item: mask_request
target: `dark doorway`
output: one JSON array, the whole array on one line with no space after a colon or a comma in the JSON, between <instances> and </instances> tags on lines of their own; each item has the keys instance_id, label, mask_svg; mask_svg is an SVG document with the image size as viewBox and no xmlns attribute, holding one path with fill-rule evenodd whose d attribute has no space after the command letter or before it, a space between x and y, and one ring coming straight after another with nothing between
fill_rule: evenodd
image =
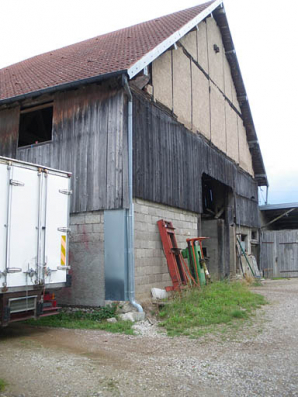
<instances>
[{"instance_id":1,"label":"dark doorway","mask_svg":"<svg viewBox=\"0 0 298 397\"><path fill-rule=\"evenodd\" d=\"M233 207L233 196L232 189L228 186L213 178L206 174L202 174L202 193L203 211L201 221L201 235L210 238L204 242L210 274L213 279L221 279L229 276L233 273L235 244L235 233L233 223L234 214Z\"/></svg>"}]
</instances>

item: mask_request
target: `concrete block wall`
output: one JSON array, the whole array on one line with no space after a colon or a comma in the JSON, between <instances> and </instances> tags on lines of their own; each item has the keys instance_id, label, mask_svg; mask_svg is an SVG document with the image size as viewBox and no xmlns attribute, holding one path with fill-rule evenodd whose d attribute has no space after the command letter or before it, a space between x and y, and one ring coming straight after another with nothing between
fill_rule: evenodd
<instances>
[{"instance_id":1,"label":"concrete block wall","mask_svg":"<svg viewBox=\"0 0 298 397\"><path fill-rule=\"evenodd\" d=\"M157 224L158 219L163 219L172 222L175 228L177 243L180 248L186 248L186 238L194 237L198 237L198 222L199 214L194 213L142 200L136 198L135 205L135 278L136 298L141 301L149 299L152 287L162 288L172 285L168 271L166 259L164 254Z\"/></svg>"},{"instance_id":2,"label":"concrete block wall","mask_svg":"<svg viewBox=\"0 0 298 397\"><path fill-rule=\"evenodd\" d=\"M104 306L105 295L104 256L104 211L95 211L75 214L71 214L70 221L71 231L69 249L69 264L71 267L70 273L72 276L72 284L71 288L65 288L56 294L59 304L65 304L83 306Z\"/></svg>"}]
</instances>

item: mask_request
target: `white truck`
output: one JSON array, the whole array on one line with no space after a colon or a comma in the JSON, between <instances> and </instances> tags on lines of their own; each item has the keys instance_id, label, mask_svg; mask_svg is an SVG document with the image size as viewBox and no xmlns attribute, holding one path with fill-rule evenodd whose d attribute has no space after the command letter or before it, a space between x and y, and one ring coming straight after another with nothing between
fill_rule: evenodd
<instances>
[{"instance_id":1,"label":"white truck","mask_svg":"<svg viewBox=\"0 0 298 397\"><path fill-rule=\"evenodd\" d=\"M7 158L0 157L0 326L5 326L10 322L54 314L58 312L53 290L66 286L68 281L68 248L70 197L71 193L70 186L71 174L37 165Z\"/></svg>"}]
</instances>

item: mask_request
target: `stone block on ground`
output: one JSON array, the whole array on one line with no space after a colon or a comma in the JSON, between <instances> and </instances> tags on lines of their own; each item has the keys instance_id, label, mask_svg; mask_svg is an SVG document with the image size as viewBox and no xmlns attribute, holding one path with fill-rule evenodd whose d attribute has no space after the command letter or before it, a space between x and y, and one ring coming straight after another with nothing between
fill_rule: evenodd
<instances>
[{"instance_id":1,"label":"stone block on ground","mask_svg":"<svg viewBox=\"0 0 298 397\"><path fill-rule=\"evenodd\" d=\"M117 319L114 317L113 318L109 318L108 317L107 322L112 323L117 323Z\"/></svg>"},{"instance_id":2,"label":"stone block on ground","mask_svg":"<svg viewBox=\"0 0 298 397\"><path fill-rule=\"evenodd\" d=\"M121 320L126 321L136 322L137 321L143 321L145 318L145 313L143 312L127 312L129 313L120 314L119 317Z\"/></svg>"},{"instance_id":3,"label":"stone block on ground","mask_svg":"<svg viewBox=\"0 0 298 397\"><path fill-rule=\"evenodd\" d=\"M157 288L153 288L152 287L151 292L153 299L164 299L168 298L168 292L167 294L166 290Z\"/></svg>"}]
</instances>

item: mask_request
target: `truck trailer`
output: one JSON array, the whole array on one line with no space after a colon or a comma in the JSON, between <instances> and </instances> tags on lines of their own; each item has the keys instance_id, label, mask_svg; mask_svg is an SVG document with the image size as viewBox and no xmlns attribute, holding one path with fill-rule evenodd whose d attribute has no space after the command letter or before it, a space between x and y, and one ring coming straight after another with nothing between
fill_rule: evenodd
<instances>
[{"instance_id":1,"label":"truck trailer","mask_svg":"<svg viewBox=\"0 0 298 397\"><path fill-rule=\"evenodd\" d=\"M61 171L0 156L0 318L0 326L5 326L11 322L31 318L37 318L59 313L54 294L55 290L65 287L69 282L68 250L69 226L71 173Z\"/></svg>"}]
</instances>

